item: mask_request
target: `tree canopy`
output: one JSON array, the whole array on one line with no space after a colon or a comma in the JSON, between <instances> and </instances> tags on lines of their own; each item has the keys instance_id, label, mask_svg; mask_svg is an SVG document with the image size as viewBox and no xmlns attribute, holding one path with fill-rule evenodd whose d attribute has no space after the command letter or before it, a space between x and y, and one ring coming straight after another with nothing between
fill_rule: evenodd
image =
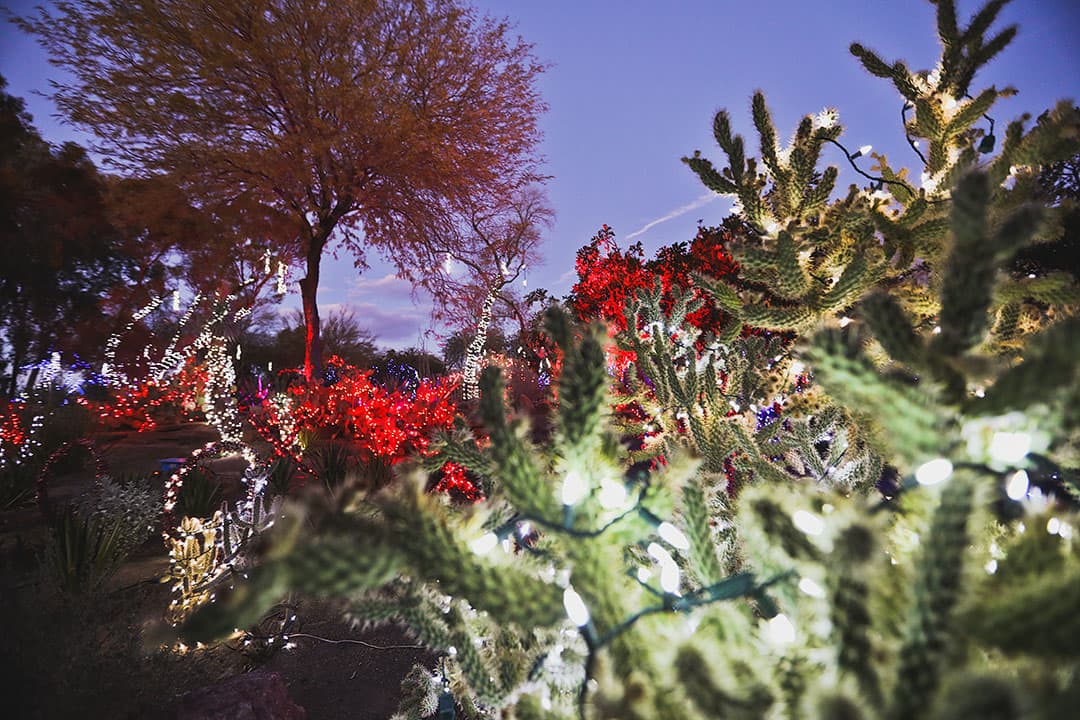
<instances>
[{"instance_id":1,"label":"tree canopy","mask_svg":"<svg viewBox=\"0 0 1080 720\"><path fill-rule=\"evenodd\" d=\"M531 46L513 37L506 22L480 17L454 0L218 0L206 3L138 0L131 2L60 2L16 23L37 36L56 64L71 72L73 80L56 85L54 100L71 122L96 134L99 151L121 169L138 175L169 174L203 206L260 205L274 214L273 242L279 254L305 263L306 275L301 284L307 332L305 371L310 376L321 368L319 317L316 301L322 253L339 242L363 269L367 250L376 249L405 275L422 274L427 238L439 235L476 193L506 194L536 178L537 115L545 108L533 83L544 67L533 57Z\"/></svg>"},{"instance_id":2,"label":"tree canopy","mask_svg":"<svg viewBox=\"0 0 1080 720\"><path fill-rule=\"evenodd\" d=\"M5 93L6 81L0 76L0 245L9 255L0 279L0 358L10 371L3 389L8 395L16 394L19 370L27 361L36 361L52 351L71 351L94 354L101 341L103 299L109 289L128 277L132 258L123 252L120 234L110 221L105 201L106 184L83 148L71 142L55 149L42 139L20 99Z\"/></svg>"}]
</instances>

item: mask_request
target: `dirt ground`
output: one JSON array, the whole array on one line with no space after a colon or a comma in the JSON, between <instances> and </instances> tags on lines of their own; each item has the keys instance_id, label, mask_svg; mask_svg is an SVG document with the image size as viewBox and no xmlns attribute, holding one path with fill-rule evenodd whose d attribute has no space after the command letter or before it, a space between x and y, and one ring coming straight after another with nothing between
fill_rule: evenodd
<instances>
[{"instance_id":1,"label":"dirt ground","mask_svg":"<svg viewBox=\"0 0 1080 720\"><path fill-rule=\"evenodd\" d=\"M247 670L258 669L281 673L295 702L306 709L308 720L385 720L397 707L399 681L417 661L432 668L435 660L394 626L357 632L343 621L343 604L310 598L293 598L297 622L290 639L296 647L252 659L225 645L180 655L149 652L142 635L160 622L169 599L168 588L158 582L167 568L166 549L156 534L134 553L112 578L104 598L93 608L81 608L87 618L50 614L48 601L34 597L32 548L44 538L45 527L36 505L0 514L0 589L9 627L0 631L16 648L2 660L18 666L0 671L5 687L0 692L29 718L48 717L169 718L171 705L180 694ZM190 424L143 433L118 434L101 438L98 444L112 473L151 474L163 458L186 456L194 449L216 438L211 427ZM58 504L74 498L91 486L92 472L84 470L59 475L49 481L49 497ZM225 477L241 473L244 462L236 457L214 462L213 470Z\"/></svg>"}]
</instances>

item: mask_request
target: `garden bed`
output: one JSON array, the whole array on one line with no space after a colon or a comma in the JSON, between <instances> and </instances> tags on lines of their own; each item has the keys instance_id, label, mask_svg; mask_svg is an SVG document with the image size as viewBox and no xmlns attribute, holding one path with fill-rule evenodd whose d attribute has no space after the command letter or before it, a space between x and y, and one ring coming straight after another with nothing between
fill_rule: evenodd
<instances>
[{"instance_id":1,"label":"garden bed","mask_svg":"<svg viewBox=\"0 0 1080 720\"><path fill-rule=\"evenodd\" d=\"M0 514L0 585L5 601L3 634L15 652L4 654L12 666L2 672L6 704L17 718L131 718L170 717L180 694L256 668L281 674L294 701L306 709L308 719L380 720L392 714L397 703L399 681L416 661L431 664L432 659L395 628L356 631L343 620L343 607L322 601L294 598L296 620L293 648L250 656L229 643L181 652L154 647L149 638L160 635L170 595L168 586L159 582L168 567L167 551L156 532L124 562L100 592L80 600L63 600L41 580L36 556L48 530L35 503ZM195 423L140 433L114 434L99 445L112 473L150 475L164 457L183 457L217 436L209 426ZM71 470L49 479L49 495L58 505L70 501L88 488L93 476L89 470ZM239 476L244 464L237 457L212 461L220 477Z\"/></svg>"}]
</instances>

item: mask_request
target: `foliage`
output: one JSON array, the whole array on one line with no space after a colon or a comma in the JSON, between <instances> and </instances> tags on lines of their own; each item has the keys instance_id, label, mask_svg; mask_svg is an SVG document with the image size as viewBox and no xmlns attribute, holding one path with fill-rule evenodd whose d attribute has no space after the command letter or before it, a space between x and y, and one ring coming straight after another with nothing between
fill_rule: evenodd
<instances>
[{"instance_id":1,"label":"foliage","mask_svg":"<svg viewBox=\"0 0 1080 720\"><path fill-rule=\"evenodd\" d=\"M370 368L376 359L377 351L374 336L362 327L351 309L334 309L321 322L321 339L326 356L337 356L347 363L362 368ZM268 354L276 368L302 367L304 358L305 327L303 313L296 312L281 319L282 327L277 333Z\"/></svg>"},{"instance_id":2,"label":"foliage","mask_svg":"<svg viewBox=\"0 0 1080 720\"><path fill-rule=\"evenodd\" d=\"M743 232L736 222L728 222L719 227L701 227L689 245L681 242L659 248L654 259L646 261L640 243L633 244L624 252L617 247L613 230L605 225L589 244L577 250L575 265L578 279L571 291L569 305L581 320L601 320L617 331L627 330L629 318L625 314L627 305L639 291L652 289L658 278L661 285L663 310L670 310L675 294L690 292L703 301L687 319L695 328L716 333L724 323L724 314L711 297L695 287L694 273L716 278L734 277L738 269L725 247L734 236Z\"/></svg>"},{"instance_id":3,"label":"foliage","mask_svg":"<svg viewBox=\"0 0 1080 720\"><path fill-rule=\"evenodd\" d=\"M79 515L73 507L68 506L54 518L50 526L50 534L43 553L43 564L49 580L65 595L76 596L85 595L98 591L126 556L130 548L125 546L122 525L100 517Z\"/></svg>"},{"instance_id":4,"label":"foliage","mask_svg":"<svg viewBox=\"0 0 1080 720\"><path fill-rule=\"evenodd\" d=\"M302 425L321 430L349 444L363 462L382 460L393 464L414 453L424 453L429 445L431 432L435 429L449 427L453 419L454 407L448 398L454 386L424 379L411 394L399 389L388 390L372 382L371 373L334 361L331 366L335 369L336 381L331 385L307 386L296 390L298 404L294 413Z\"/></svg>"},{"instance_id":5,"label":"foliage","mask_svg":"<svg viewBox=\"0 0 1080 720\"><path fill-rule=\"evenodd\" d=\"M453 0L348 2L286 0L256 5L230 0L200 6L145 0L134 9L93 3L67 3L16 22L38 38L57 64L72 72L72 81L58 86L54 99L68 119L95 132L111 162L142 174L167 173L204 206L223 206L243 221L236 209L251 207L260 223L268 216L280 256L304 263L307 275L300 283L308 332L304 372L309 379L321 375L317 299L321 257L331 239L341 242L363 268L365 250L377 249L403 272L426 276L423 250L468 197L508 193L534 175L534 150L540 138L535 119L543 107L534 83L542 69L527 44L514 39L506 23L478 16Z\"/></svg>"},{"instance_id":6,"label":"foliage","mask_svg":"<svg viewBox=\"0 0 1080 720\"><path fill-rule=\"evenodd\" d=\"M179 507L176 515L180 517L209 518L220 508L223 500L223 494L221 484L209 469L197 468L186 474L178 495L177 503Z\"/></svg>"},{"instance_id":7,"label":"foliage","mask_svg":"<svg viewBox=\"0 0 1080 720\"><path fill-rule=\"evenodd\" d=\"M78 507L79 514L103 525L115 525L120 546L129 551L139 546L148 538L159 518L162 506L159 492L150 485L147 478L135 476L114 478L107 475L97 483L95 489L81 498Z\"/></svg>"},{"instance_id":8,"label":"foliage","mask_svg":"<svg viewBox=\"0 0 1080 720\"><path fill-rule=\"evenodd\" d=\"M119 232L109 223L104 197L104 182L83 148L69 142L56 150L43 140L33 125L22 100L4 93L7 82L0 78L0 247L20 250L18 261L9 263L0 280L0 333L4 338L0 360L6 376L2 392L10 399L19 394L18 377L22 367L55 351L75 351L92 358L102 344L102 297L108 289L126 280L130 260L121 250Z\"/></svg>"}]
</instances>

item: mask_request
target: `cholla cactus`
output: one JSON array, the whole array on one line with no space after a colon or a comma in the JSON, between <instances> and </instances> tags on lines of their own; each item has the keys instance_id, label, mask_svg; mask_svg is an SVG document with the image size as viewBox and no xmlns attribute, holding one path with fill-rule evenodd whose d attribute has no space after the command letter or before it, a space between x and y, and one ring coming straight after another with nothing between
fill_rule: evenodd
<instances>
[{"instance_id":1,"label":"cholla cactus","mask_svg":"<svg viewBox=\"0 0 1080 720\"><path fill-rule=\"evenodd\" d=\"M480 412L491 442L482 448L448 438L437 460L458 462L481 478L488 498L475 506L455 507L405 481L377 496L353 498L346 511L292 528L232 596L197 613L184 630L198 640L252 622L287 590L349 596L356 622L399 622L446 660L447 680L465 718L806 718L810 720L1058 716L1080 697L1078 513L1066 498L1077 489L1080 375L1073 287L1058 277L1044 286L1004 277L1000 265L1014 249L1044 237L1055 212L1028 207L1024 182L1001 188L1009 164L1047 162L1080 151L1076 112L1061 106L1030 133L1010 124L998 157L974 167L992 148L973 126L1000 92L992 89L966 99L975 71L1009 40L1011 31L984 37L1004 2L991 0L961 32L952 0L938 0L938 25L945 49L939 71L922 75L853 47L869 70L891 78L917 113L906 130L931 142L927 182L917 189L879 157L882 185L827 202L837 172L813 170L822 146L840 137L832 116L803 120L790 151L780 151L762 98L753 103L764 156L760 173L722 113L714 129L731 166L719 172L699 156L689 162L709 187L737 195L757 236L738 256L754 290L705 281L721 306L741 323L806 334L794 345L727 327L716 339L685 335L686 299L663 313L656 295L639 296L624 343L634 351L665 440L647 451L654 464L636 463L613 431L602 338L594 329L575 339L564 316L548 317L563 359L553 434L535 442L526 421L507 412L497 371L483 373ZM793 403L781 422L746 413L771 401L795 362L803 363L823 396L817 405ZM1029 291L1054 310L1004 344L994 338ZM725 462L735 450L743 457L742 484L727 483ZM412 696L431 695L414 672Z\"/></svg>"},{"instance_id":2,"label":"cholla cactus","mask_svg":"<svg viewBox=\"0 0 1080 720\"><path fill-rule=\"evenodd\" d=\"M192 517L183 517L174 537L170 539L169 560L169 572L164 581L173 583L172 588L175 598L171 601L167 615L170 623L177 624L189 617L195 610L210 601L212 594L207 585L219 574L219 562L221 551L218 542L218 531L224 519L219 511L209 520Z\"/></svg>"}]
</instances>

